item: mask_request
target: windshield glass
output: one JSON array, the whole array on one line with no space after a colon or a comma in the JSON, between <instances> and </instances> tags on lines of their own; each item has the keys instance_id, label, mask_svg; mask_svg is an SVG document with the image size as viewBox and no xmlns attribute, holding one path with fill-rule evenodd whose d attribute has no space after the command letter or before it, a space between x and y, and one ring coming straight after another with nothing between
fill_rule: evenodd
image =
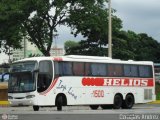
<instances>
[{"instance_id":1,"label":"windshield glass","mask_svg":"<svg viewBox=\"0 0 160 120\"><path fill-rule=\"evenodd\" d=\"M9 77L8 88L8 92L12 93L25 92L30 92L35 90L35 79L34 70L36 70L38 65L39 64L35 61L26 61L24 62L17 62L12 64L10 68L10 73L11 73Z\"/></svg>"},{"instance_id":2,"label":"windshield glass","mask_svg":"<svg viewBox=\"0 0 160 120\"><path fill-rule=\"evenodd\" d=\"M28 71L32 71L36 69L37 63L38 62L32 61L26 61L28 62L23 62L15 63L11 65L11 72L19 72Z\"/></svg>"},{"instance_id":3,"label":"windshield glass","mask_svg":"<svg viewBox=\"0 0 160 120\"><path fill-rule=\"evenodd\" d=\"M35 90L35 82L34 82L35 80L33 79L32 74L31 72L15 72L17 73L12 73L11 72L9 81L8 86L8 92L10 93L25 92L30 92Z\"/></svg>"}]
</instances>

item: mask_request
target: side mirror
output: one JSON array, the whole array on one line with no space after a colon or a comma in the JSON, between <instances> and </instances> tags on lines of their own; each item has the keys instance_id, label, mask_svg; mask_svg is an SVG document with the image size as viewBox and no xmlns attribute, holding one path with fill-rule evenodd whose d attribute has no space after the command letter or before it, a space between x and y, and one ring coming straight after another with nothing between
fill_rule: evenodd
<instances>
[{"instance_id":1,"label":"side mirror","mask_svg":"<svg viewBox=\"0 0 160 120\"><path fill-rule=\"evenodd\" d=\"M8 82L10 74L8 73L6 73L2 75L2 82Z\"/></svg>"},{"instance_id":2,"label":"side mirror","mask_svg":"<svg viewBox=\"0 0 160 120\"><path fill-rule=\"evenodd\" d=\"M34 73L40 72L39 71L38 67L37 69L33 70Z\"/></svg>"}]
</instances>

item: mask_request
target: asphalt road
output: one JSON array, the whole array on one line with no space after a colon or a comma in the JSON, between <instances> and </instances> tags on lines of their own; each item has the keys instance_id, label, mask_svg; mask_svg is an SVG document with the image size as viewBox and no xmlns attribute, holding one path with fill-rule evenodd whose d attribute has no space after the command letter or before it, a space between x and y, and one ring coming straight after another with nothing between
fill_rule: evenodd
<instances>
[{"instance_id":1,"label":"asphalt road","mask_svg":"<svg viewBox=\"0 0 160 120\"><path fill-rule=\"evenodd\" d=\"M117 110L111 109L103 110L100 108L97 110L92 110L87 106L70 106L64 107L62 111L57 111L55 107L47 108L49 107L42 108L41 107L39 111L33 111L32 107L1 107L0 110L0 119L5 120L5 119L8 120L160 120L160 104L137 104L139 105L135 105L132 109L129 110L125 109L121 109Z\"/></svg>"}]
</instances>

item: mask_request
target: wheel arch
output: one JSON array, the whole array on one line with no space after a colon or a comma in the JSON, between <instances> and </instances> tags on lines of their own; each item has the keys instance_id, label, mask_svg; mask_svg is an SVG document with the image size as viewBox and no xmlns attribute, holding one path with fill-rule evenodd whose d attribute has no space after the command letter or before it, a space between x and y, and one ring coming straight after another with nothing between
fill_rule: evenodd
<instances>
[{"instance_id":1,"label":"wheel arch","mask_svg":"<svg viewBox=\"0 0 160 120\"><path fill-rule=\"evenodd\" d=\"M117 93L113 96L116 97L114 96L119 95L122 99L122 101L124 97L123 97L122 93Z\"/></svg>"}]
</instances>

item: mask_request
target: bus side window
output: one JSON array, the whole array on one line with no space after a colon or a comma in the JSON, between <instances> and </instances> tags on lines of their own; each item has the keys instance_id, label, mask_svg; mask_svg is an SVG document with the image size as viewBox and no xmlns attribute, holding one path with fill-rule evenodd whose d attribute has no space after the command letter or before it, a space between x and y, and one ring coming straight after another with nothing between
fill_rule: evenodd
<instances>
[{"instance_id":1,"label":"bus side window","mask_svg":"<svg viewBox=\"0 0 160 120\"><path fill-rule=\"evenodd\" d=\"M139 66L139 73L140 77L152 77L153 76L151 70L152 69L151 66Z\"/></svg>"},{"instance_id":2,"label":"bus side window","mask_svg":"<svg viewBox=\"0 0 160 120\"><path fill-rule=\"evenodd\" d=\"M123 69L123 65L121 64L108 64L108 76L121 77L124 75Z\"/></svg>"},{"instance_id":3,"label":"bus side window","mask_svg":"<svg viewBox=\"0 0 160 120\"><path fill-rule=\"evenodd\" d=\"M138 66L136 65L131 65L131 77L138 77L139 76L138 71Z\"/></svg>"},{"instance_id":4,"label":"bus side window","mask_svg":"<svg viewBox=\"0 0 160 120\"><path fill-rule=\"evenodd\" d=\"M91 74L91 73L90 70L91 72L90 67L91 67L91 63L85 63L85 74L83 75L88 76L92 75Z\"/></svg>"},{"instance_id":5,"label":"bus side window","mask_svg":"<svg viewBox=\"0 0 160 120\"><path fill-rule=\"evenodd\" d=\"M92 63L91 66L91 71L93 76L106 76L107 75L107 71L106 64L100 63Z\"/></svg>"},{"instance_id":6,"label":"bus side window","mask_svg":"<svg viewBox=\"0 0 160 120\"><path fill-rule=\"evenodd\" d=\"M83 76L84 74L84 63L78 62L74 62L73 65L73 74L76 76Z\"/></svg>"},{"instance_id":7,"label":"bus side window","mask_svg":"<svg viewBox=\"0 0 160 120\"><path fill-rule=\"evenodd\" d=\"M39 63L39 67L38 82L37 84L38 88L38 92L42 92L46 90L50 85L53 77L53 69L52 62L50 61L42 61Z\"/></svg>"},{"instance_id":8,"label":"bus side window","mask_svg":"<svg viewBox=\"0 0 160 120\"><path fill-rule=\"evenodd\" d=\"M127 77L138 77L139 76L138 71L138 66L136 65L124 65L124 76Z\"/></svg>"},{"instance_id":9,"label":"bus side window","mask_svg":"<svg viewBox=\"0 0 160 120\"><path fill-rule=\"evenodd\" d=\"M61 62L54 62L54 66L55 78L56 78L63 75L62 71L63 73L62 69L64 69L62 67L63 63Z\"/></svg>"},{"instance_id":10,"label":"bus side window","mask_svg":"<svg viewBox=\"0 0 160 120\"><path fill-rule=\"evenodd\" d=\"M107 64L102 63L98 64L99 74L101 76L107 76L107 69L106 65Z\"/></svg>"},{"instance_id":11,"label":"bus side window","mask_svg":"<svg viewBox=\"0 0 160 120\"><path fill-rule=\"evenodd\" d=\"M130 65L124 65L124 75L125 77L129 77L131 74Z\"/></svg>"},{"instance_id":12,"label":"bus side window","mask_svg":"<svg viewBox=\"0 0 160 120\"><path fill-rule=\"evenodd\" d=\"M122 77L124 75L123 70L123 65L119 64L116 64L114 65L115 69L114 67L115 75L113 76Z\"/></svg>"},{"instance_id":13,"label":"bus side window","mask_svg":"<svg viewBox=\"0 0 160 120\"><path fill-rule=\"evenodd\" d=\"M114 76L115 74L114 65L112 64L108 64L108 76Z\"/></svg>"},{"instance_id":14,"label":"bus side window","mask_svg":"<svg viewBox=\"0 0 160 120\"><path fill-rule=\"evenodd\" d=\"M62 62L62 73L64 76L68 76L73 75L72 70L72 63L70 62Z\"/></svg>"}]
</instances>

